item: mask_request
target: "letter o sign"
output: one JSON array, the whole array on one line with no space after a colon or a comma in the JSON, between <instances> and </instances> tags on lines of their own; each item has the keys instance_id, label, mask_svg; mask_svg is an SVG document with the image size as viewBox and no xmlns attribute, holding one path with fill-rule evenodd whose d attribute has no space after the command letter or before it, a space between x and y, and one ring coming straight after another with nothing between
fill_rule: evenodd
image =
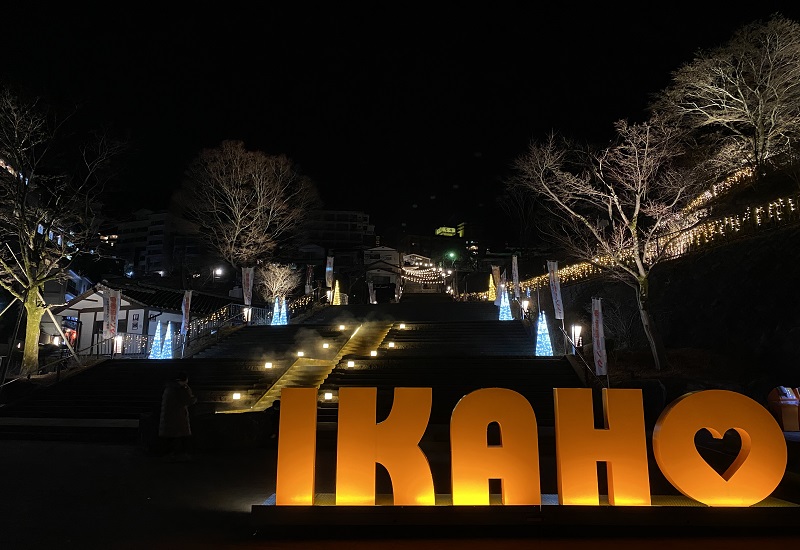
<instances>
[{"instance_id":1,"label":"letter o sign","mask_svg":"<svg viewBox=\"0 0 800 550\"><path fill-rule=\"evenodd\" d=\"M723 390L706 390L683 396L667 407L656 423L653 435L653 449L656 461L665 477L684 495L709 506L750 506L767 498L783 479L787 461L787 450L783 431L768 411L757 402L739 393ZM694 441L695 435L702 429L708 430L715 439L721 439L727 430L732 429L738 433L742 442L738 456L722 476L708 464L698 452Z\"/></svg>"}]
</instances>

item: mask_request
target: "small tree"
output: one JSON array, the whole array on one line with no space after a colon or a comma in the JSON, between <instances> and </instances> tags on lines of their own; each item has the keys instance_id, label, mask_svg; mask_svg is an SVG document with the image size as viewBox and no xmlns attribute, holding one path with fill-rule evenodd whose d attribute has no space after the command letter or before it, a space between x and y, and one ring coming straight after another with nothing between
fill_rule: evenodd
<instances>
[{"instance_id":1,"label":"small tree","mask_svg":"<svg viewBox=\"0 0 800 550\"><path fill-rule=\"evenodd\" d=\"M68 156L59 156L60 166L52 165L56 126L49 118L40 101L24 101L6 89L0 91L0 237L0 285L22 304L26 315L25 344L21 369L22 375L35 374L38 369L40 324L48 306L42 297L46 282L64 280L72 263L96 237L95 204L102 187L108 161L121 147L102 136L95 140L92 146L82 148L75 166L65 167L63 163Z\"/></svg>"},{"instance_id":2,"label":"small tree","mask_svg":"<svg viewBox=\"0 0 800 550\"><path fill-rule=\"evenodd\" d=\"M256 269L256 280L257 290L265 301L271 302L276 298L283 299L290 295L299 285L303 275L297 270L288 265L273 263L259 265Z\"/></svg>"},{"instance_id":3,"label":"small tree","mask_svg":"<svg viewBox=\"0 0 800 550\"><path fill-rule=\"evenodd\" d=\"M683 129L722 141L717 147L731 168L744 166L759 168L774 154L784 151L800 137L800 24L776 14L767 22L757 21L743 27L724 45L697 54L694 60L684 65L673 73L671 85L657 96L652 106L653 111Z\"/></svg>"},{"instance_id":4,"label":"small tree","mask_svg":"<svg viewBox=\"0 0 800 550\"><path fill-rule=\"evenodd\" d=\"M290 237L306 218L307 211L318 203L316 191L309 179L301 175L286 156L280 155L273 156L259 151L247 151L242 141L223 141L219 147L203 150L190 165L187 171L184 205L190 219L198 224L213 249L234 268L255 266L260 261L266 260L280 244Z\"/></svg>"},{"instance_id":5,"label":"small tree","mask_svg":"<svg viewBox=\"0 0 800 550\"><path fill-rule=\"evenodd\" d=\"M585 150L560 141L553 135L543 144L532 143L527 152L515 161L516 175L507 185L525 189L541 198L552 216L552 223L545 229L573 258L594 264L635 289L642 324L653 354L656 369L660 369L664 361L664 354L649 310L650 272L664 257L665 250L681 229L686 229L696 222L696 217L685 215L680 207L696 193L696 185L688 174L679 172L673 164L680 155L677 131L656 119L645 123L632 125L624 121L616 123L617 141L609 147L598 151Z\"/></svg>"}]
</instances>

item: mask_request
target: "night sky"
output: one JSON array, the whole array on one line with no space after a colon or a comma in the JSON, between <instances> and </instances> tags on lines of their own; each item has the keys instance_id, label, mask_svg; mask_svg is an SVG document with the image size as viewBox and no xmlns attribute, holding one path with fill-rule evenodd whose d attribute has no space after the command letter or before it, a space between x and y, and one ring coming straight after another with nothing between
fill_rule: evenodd
<instances>
[{"instance_id":1,"label":"night sky","mask_svg":"<svg viewBox=\"0 0 800 550\"><path fill-rule=\"evenodd\" d=\"M54 11L39 5L4 15L0 84L20 85L64 109L76 104L83 119L129 137L134 149L112 202L127 208L166 208L171 191L179 186L186 163L203 148L227 139L242 139L249 148L285 154L317 184L326 208L365 210L379 230L405 223L406 231L426 231L473 216L504 223L493 205L511 163L531 142L554 130L575 138L603 143L611 137L613 121L641 119L650 94L668 85L670 72L691 59L695 51L725 42L737 27L777 12L800 21L800 8L791 2L758 2L735 8L718 2L704 9L696 2L657 11L645 2L635 9L596 4L588 9L561 1L557 7L504 11L493 6L457 4L449 11L426 4L322 8L315 4L278 9L270 3L238 8L230 3L215 4L213 9L116 3L113 8Z\"/></svg>"}]
</instances>

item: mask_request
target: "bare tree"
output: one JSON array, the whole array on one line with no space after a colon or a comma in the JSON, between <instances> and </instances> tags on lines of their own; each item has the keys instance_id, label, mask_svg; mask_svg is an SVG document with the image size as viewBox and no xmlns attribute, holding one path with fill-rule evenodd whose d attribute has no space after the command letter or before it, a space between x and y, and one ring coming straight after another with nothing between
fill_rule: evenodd
<instances>
[{"instance_id":1,"label":"bare tree","mask_svg":"<svg viewBox=\"0 0 800 550\"><path fill-rule=\"evenodd\" d=\"M263 299L269 302L276 298L284 298L288 296L297 288L300 283L302 276L301 272L288 265L273 263L259 265L256 269L256 286Z\"/></svg>"},{"instance_id":2,"label":"bare tree","mask_svg":"<svg viewBox=\"0 0 800 550\"><path fill-rule=\"evenodd\" d=\"M680 208L696 193L694 181L674 167L674 162L681 153L677 131L656 119L644 123L632 125L622 121L616 123L617 139L610 147L597 151L580 149L552 136L542 144L533 143L527 152L515 161L516 177L508 184L526 189L542 199L554 218L550 234L573 258L592 263L635 289L642 324L653 354L656 368L660 370L665 358L649 310L649 278L652 268L664 259L664 251L679 234L676 230L685 229L696 222L696 217L685 214Z\"/></svg>"},{"instance_id":3,"label":"bare tree","mask_svg":"<svg viewBox=\"0 0 800 550\"><path fill-rule=\"evenodd\" d=\"M40 324L48 306L42 297L46 282L63 280L72 263L96 237L95 208L106 174L105 167L121 146L99 134L91 146L81 148L76 165L69 168L69 174L58 173L49 164L57 128L38 100L25 102L6 88L0 91L0 249L0 286L23 305L26 317L25 343L21 374L35 374L38 369Z\"/></svg>"},{"instance_id":4,"label":"bare tree","mask_svg":"<svg viewBox=\"0 0 800 550\"><path fill-rule=\"evenodd\" d=\"M776 14L766 22L757 21L743 27L735 33L728 43L714 49L699 52L692 61L673 72L671 85L657 96L652 106L654 112L687 130L722 139L725 145L718 149L725 153L725 159L733 170L742 167L760 168L774 155L785 150L800 137L800 24Z\"/></svg>"},{"instance_id":5,"label":"bare tree","mask_svg":"<svg viewBox=\"0 0 800 550\"><path fill-rule=\"evenodd\" d=\"M497 200L498 205L512 220L516 221L518 230L519 244L523 246L529 246L533 240L535 226L534 222L537 209L539 206L534 196L527 192L523 188L516 186L508 186L503 194Z\"/></svg>"},{"instance_id":6,"label":"bare tree","mask_svg":"<svg viewBox=\"0 0 800 550\"><path fill-rule=\"evenodd\" d=\"M223 141L219 147L203 150L191 164L187 171L187 211L191 219L200 225L202 232L216 251L234 267L254 266L260 261L265 261L279 245L291 236L292 231L301 225L308 210L317 204L316 191L310 180L299 173L288 158L282 155L272 156L259 151L248 151L242 141Z\"/></svg>"}]
</instances>

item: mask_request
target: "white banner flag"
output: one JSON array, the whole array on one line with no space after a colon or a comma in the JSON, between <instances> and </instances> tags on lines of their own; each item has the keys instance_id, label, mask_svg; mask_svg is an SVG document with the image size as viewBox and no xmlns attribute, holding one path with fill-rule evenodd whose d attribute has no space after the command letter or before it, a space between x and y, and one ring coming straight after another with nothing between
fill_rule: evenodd
<instances>
[{"instance_id":1,"label":"white banner flag","mask_svg":"<svg viewBox=\"0 0 800 550\"><path fill-rule=\"evenodd\" d=\"M307 265L306 277L305 290L306 295L313 293L313 287L312 285L313 281L314 265Z\"/></svg>"},{"instance_id":2,"label":"white banner flag","mask_svg":"<svg viewBox=\"0 0 800 550\"><path fill-rule=\"evenodd\" d=\"M103 338L106 339L114 338L117 334L118 319L120 304L121 294L119 290L114 290L104 287L103 294L104 317L103 326Z\"/></svg>"},{"instance_id":3,"label":"white banner flag","mask_svg":"<svg viewBox=\"0 0 800 550\"><path fill-rule=\"evenodd\" d=\"M325 274L326 287L331 288L333 287L334 280L333 277L333 265L334 259L332 256L328 256L326 265Z\"/></svg>"},{"instance_id":4,"label":"white banner flag","mask_svg":"<svg viewBox=\"0 0 800 550\"><path fill-rule=\"evenodd\" d=\"M182 321L180 330L180 334L185 335L187 334L190 320L190 311L192 292L191 290L187 290L184 292L184 296L182 304Z\"/></svg>"},{"instance_id":5,"label":"white banner flag","mask_svg":"<svg viewBox=\"0 0 800 550\"><path fill-rule=\"evenodd\" d=\"M513 254L512 259L512 279L514 287L514 293L517 300L520 300L519 280L518 265L517 256Z\"/></svg>"},{"instance_id":6,"label":"white banner flag","mask_svg":"<svg viewBox=\"0 0 800 550\"><path fill-rule=\"evenodd\" d=\"M242 287L244 303L245 306L250 306L252 302L253 275L254 271L254 267L242 267Z\"/></svg>"},{"instance_id":7,"label":"white banner flag","mask_svg":"<svg viewBox=\"0 0 800 550\"><path fill-rule=\"evenodd\" d=\"M555 314L555 319L564 319L564 313L560 285L559 277L557 272L558 268L558 261L547 261L548 272L551 291Z\"/></svg>"},{"instance_id":8,"label":"white banner flag","mask_svg":"<svg viewBox=\"0 0 800 550\"><path fill-rule=\"evenodd\" d=\"M607 358L605 346L601 302L601 298L592 298L592 340L594 356L595 372L598 376L607 375Z\"/></svg>"}]
</instances>

